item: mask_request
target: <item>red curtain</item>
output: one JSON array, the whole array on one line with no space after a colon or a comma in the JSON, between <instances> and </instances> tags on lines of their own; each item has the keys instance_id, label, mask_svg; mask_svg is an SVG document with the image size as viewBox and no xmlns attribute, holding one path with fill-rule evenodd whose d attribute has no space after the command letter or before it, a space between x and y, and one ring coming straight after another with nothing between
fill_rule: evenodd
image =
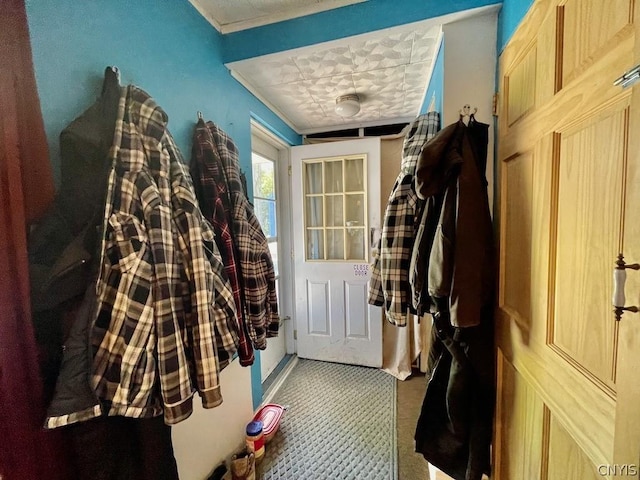
<instances>
[{"instance_id":1,"label":"red curtain","mask_svg":"<svg viewBox=\"0 0 640 480\"><path fill-rule=\"evenodd\" d=\"M30 312L29 284L27 252L27 231L29 224L44 212L53 199L54 188L32 62L30 43L24 0L1 0L0 5L0 113L0 476L3 480L70 479L60 433L43 431L44 409L36 346Z\"/></svg>"}]
</instances>

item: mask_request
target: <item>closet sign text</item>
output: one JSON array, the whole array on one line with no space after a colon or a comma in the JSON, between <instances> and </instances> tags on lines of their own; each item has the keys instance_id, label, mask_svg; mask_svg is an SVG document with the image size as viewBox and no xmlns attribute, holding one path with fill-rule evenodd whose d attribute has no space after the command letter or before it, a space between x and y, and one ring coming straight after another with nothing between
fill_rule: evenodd
<instances>
[{"instance_id":1,"label":"closet sign text","mask_svg":"<svg viewBox=\"0 0 640 480\"><path fill-rule=\"evenodd\" d=\"M353 267L354 271L354 275L357 277L364 277L368 276L369 272L369 265L367 264L354 264Z\"/></svg>"}]
</instances>

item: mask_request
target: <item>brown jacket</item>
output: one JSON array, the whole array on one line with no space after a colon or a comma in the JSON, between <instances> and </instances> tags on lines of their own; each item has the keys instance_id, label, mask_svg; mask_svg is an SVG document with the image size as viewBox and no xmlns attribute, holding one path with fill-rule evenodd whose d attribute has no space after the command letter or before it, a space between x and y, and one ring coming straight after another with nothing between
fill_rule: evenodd
<instances>
[{"instance_id":1,"label":"brown jacket","mask_svg":"<svg viewBox=\"0 0 640 480\"><path fill-rule=\"evenodd\" d=\"M423 227L416 241L412 273L415 299L422 303L422 310L426 310L425 299L429 298L429 303L442 305L447 296L451 323L455 327L468 327L480 324L480 309L492 300L493 285L492 258L493 245L491 220L487 195L485 174L488 134L488 125L472 120L467 125L459 121L442 130L423 147L417 166L415 180L418 197L429 200L423 216Z\"/></svg>"}]
</instances>

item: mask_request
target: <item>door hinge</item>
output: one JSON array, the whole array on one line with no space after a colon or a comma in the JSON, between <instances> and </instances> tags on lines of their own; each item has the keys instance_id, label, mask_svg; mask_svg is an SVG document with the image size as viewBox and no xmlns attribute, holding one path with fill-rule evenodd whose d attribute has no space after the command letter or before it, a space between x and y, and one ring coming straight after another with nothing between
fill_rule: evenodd
<instances>
[{"instance_id":1,"label":"door hinge","mask_svg":"<svg viewBox=\"0 0 640 480\"><path fill-rule=\"evenodd\" d=\"M291 255L290 253L291 259L295 259L295 253L293 249L291 249Z\"/></svg>"},{"instance_id":2,"label":"door hinge","mask_svg":"<svg viewBox=\"0 0 640 480\"><path fill-rule=\"evenodd\" d=\"M631 86L640 81L640 65L638 65L633 68L625 73L614 81L614 86L621 86L622 88L626 88Z\"/></svg>"},{"instance_id":3,"label":"door hinge","mask_svg":"<svg viewBox=\"0 0 640 480\"><path fill-rule=\"evenodd\" d=\"M293 334L294 341L295 340L297 340L297 329L294 329Z\"/></svg>"},{"instance_id":4,"label":"door hinge","mask_svg":"<svg viewBox=\"0 0 640 480\"><path fill-rule=\"evenodd\" d=\"M292 167L290 164L288 167L288 175L291 176L292 176Z\"/></svg>"},{"instance_id":5,"label":"door hinge","mask_svg":"<svg viewBox=\"0 0 640 480\"><path fill-rule=\"evenodd\" d=\"M498 116L498 107L499 95L498 93L494 93L492 103L492 115L494 116Z\"/></svg>"}]
</instances>

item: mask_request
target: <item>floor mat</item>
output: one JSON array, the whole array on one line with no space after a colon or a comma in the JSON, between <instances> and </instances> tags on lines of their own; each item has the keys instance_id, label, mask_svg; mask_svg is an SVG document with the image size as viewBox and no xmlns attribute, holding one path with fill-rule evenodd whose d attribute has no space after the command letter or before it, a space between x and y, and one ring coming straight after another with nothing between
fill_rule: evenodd
<instances>
[{"instance_id":1,"label":"floor mat","mask_svg":"<svg viewBox=\"0 0 640 480\"><path fill-rule=\"evenodd\" d=\"M263 480L295 480L302 479L325 480L343 479L347 480L395 480L397 476L396 419L396 379L377 369L301 359L270 402L288 406L278 432L267 446L265 455L258 469L259 478Z\"/></svg>"}]
</instances>

